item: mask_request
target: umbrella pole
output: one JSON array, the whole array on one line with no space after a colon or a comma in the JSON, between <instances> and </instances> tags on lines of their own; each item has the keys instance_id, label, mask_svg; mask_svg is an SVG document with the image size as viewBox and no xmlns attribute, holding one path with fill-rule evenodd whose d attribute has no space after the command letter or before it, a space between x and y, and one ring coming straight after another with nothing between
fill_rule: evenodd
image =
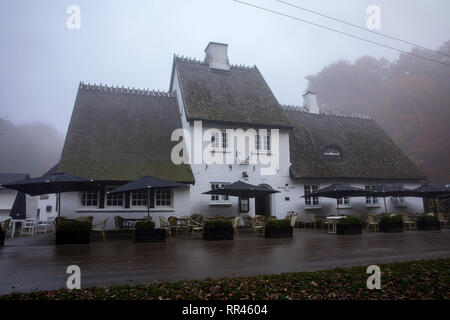
<instances>
[{"instance_id":1,"label":"umbrella pole","mask_svg":"<svg viewBox=\"0 0 450 320\"><path fill-rule=\"evenodd\" d=\"M385 213L387 214L386 200L386 197L383 197L384 201Z\"/></svg>"},{"instance_id":2,"label":"umbrella pole","mask_svg":"<svg viewBox=\"0 0 450 320\"><path fill-rule=\"evenodd\" d=\"M147 209L148 217L148 221L150 221L150 190L148 187L147 192Z\"/></svg>"},{"instance_id":3,"label":"umbrella pole","mask_svg":"<svg viewBox=\"0 0 450 320\"><path fill-rule=\"evenodd\" d=\"M336 199L337 205L338 217L340 215L339 206L339 202L337 197Z\"/></svg>"},{"instance_id":4,"label":"umbrella pole","mask_svg":"<svg viewBox=\"0 0 450 320\"><path fill-rule=\"evenodd\" d=\"M61 194L59 191L58 196L58 217L62 216L61 215Z\"/></svg>"},{"instance_id":5,"label":"umbrella pole","mask_svg":"<svg viewBox=\"0 0 450 320\"><path fill-rule=\"evenodd\" d=\"M437 210L436 197L432 198L434 199L434 208L435 216L437 216Z\"/></svg>"}]
</instances>

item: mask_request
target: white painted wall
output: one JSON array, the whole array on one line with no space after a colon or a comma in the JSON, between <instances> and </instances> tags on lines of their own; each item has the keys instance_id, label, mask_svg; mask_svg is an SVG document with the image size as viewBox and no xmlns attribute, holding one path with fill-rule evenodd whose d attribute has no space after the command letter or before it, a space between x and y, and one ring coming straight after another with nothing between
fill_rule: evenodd
<instances>
[{"instance_id":1,"label":"white painted wall","mask_svg":"<svg viewBox=\"0 0 450 320\"><path fill-rule=\"evenodd\" d=\"M38 196L37 195L37 200L38 202L37 207L39 210L39 218L41 221L45 221L50 217L56 217L57 215L57 198L56 194L50 194L48 195ZM44 199L47 197L45 196L48 196L48 199Z\"/></svg>"}]
</instances>

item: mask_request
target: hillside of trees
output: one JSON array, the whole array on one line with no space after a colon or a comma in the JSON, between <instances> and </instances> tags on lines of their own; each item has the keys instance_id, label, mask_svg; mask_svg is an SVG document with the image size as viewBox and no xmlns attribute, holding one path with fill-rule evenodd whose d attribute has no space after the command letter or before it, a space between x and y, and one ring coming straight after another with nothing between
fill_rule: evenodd
<instances>
[{"instance_id":1,"label":"hillside of trees","mask_svg":"<svg viewBox=\"0 0 450 320\"><path fill-rule=\"evenodd\" d=\"M450 183L450 67L401 53L399 58L392 62L385 59L378 59L368 56L361 57L354 62L344 61L338 61L326 67L317 74L307 76L308 83L308 89L317 93L319 105L332 109L354 112L366 112L382 127L410 158L427 176L429 181L444 182ZM424 56L450 64L450 58L445 56L416 48L411 51L416 54ZM440 46L438 50L450 56L450 40Z\"/></svg>"},{"instance_id":2,"label":"hillside of trees","mask_svg":"<svg viewBox=\"0 0 450 320\"><path fill-rule=\"evenodd\" d=\"M28 173L33 177L42 175L58 162L60 157L64 141L64 136L48 124L42 123L34 123L22 125L15 125L9 121L0 118L0 173Z\"/></svg>"}]
</instances>

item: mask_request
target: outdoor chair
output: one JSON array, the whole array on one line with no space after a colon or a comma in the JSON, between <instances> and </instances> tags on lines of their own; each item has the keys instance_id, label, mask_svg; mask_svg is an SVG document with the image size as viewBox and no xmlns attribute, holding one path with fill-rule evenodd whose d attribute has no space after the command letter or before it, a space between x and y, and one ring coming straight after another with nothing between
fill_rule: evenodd
<instances>
[{"instance_id":1,"label":"outdoor chair","mask_svg":"<svg viewBox=\"0 0 450 320\"><path fill-rule=\"evenodd\" d=\"M251 227L252 225L252 218L248 215L243 215L242 217L244 224L245 227Z\"/></svg>"},{"instance_id":2,"label":"outdoor chair","mask_svg":"<svg viewBox=\"0 0 450 320\"><path fill-rule=\"evenodd\" d=\"M443 227L444 228L446 228L448 224L448 221L442 212L438 212L437 215L438 220Z\"/></svg>"},{"instance_id":3,"label":"outdoor chair","mask_svg":"<svg viewBox=\"0 0 450 320\"><path fill-rule=\"evenodd\" d=\"M47 220L43 221L39 220L36 225L36 233L43 232L41 233L46 233L48 232L48 228L54 225L54 222L55 218L53 217L48 217Z\"/></svg>"},{"instance_id":4,"label":"outdoor chair","mask_svg":"<svg viewBox=\"0 0 450 320\"><path fill-rule=\"evenodd\" d=\"M168 234L171 239L172 237L171 227L168 220L161 216L159 216L160 226L161 229L165 229Z\"/></svg>"},{"instance_id":5,"label":"outdoor chair","mask_svg":"<svg viewBox=\"0 0 450 320\"><path fill-rule=\"evenodd\" d=\"M11 220L10 218L6 220L2 223L1 222L2 229L6 232L6 236L7 235L11 233Z\"/></svg>"},{"instance_id":6,"label":"outdoor chair","mask_svg":"<svg viewBox=\"0 0 450 320\"><path fill-rule=\"evenodd\" d=\"M102 235L103 241L106 241L106 237L105 232L106 224L109 218L109 217L107 218L101 222L98 223L92 226L92 236L97 233L98 233Z\"/></svg>"},{"instance_id":7,"label":"outdoor chair","mask_svg":"<svg viewBox=\"0 0 450 320\"><path fill-rule=\"evenodd\" d=\"M316 229L316 227L320 226L321 222L316 216L312 214L308 214L309 220L310 218L310 223L312 224L314 229Z\"/></svg>"},{"instance_id":8,"label":"outdoor chair","mask_svg":"<svg viewBox=\"0 0 450 320\"><path fill-rule=\"evenodd\" d=\"M34 236L35 232L35 227L36 223L35 218L26 218L25 222L22 223L21 230L21 236L25 235L29 235Z\"/></svg>"},{"instance_id":9,"label":"outdoor chair","mask_svg":"<svg viewBox=\"0 0 450 320\"><path fill-rule=\"evenodd\" d=\"M119 216L115 216L114 218L116 227L116 231L118 231L122 233L120 234L127 233L133 230L133 224L129 221L125 221L125 219Z\"/></svg>"},{"instance_id":10,"label":"outdoor chair","mask_svg":"<svg viewBox=\"0 0 450 320\"><path fill-rule=\"evenodd\" d=\"M265 216L260 215L256 215L256 216L252 218L252 224L253 234L255 238L257 232L264 232L265 228L266 221Z\"/></svg>"},{"instance_id":11,"label":"outdoor chair","mask_svg":"<svg viewBox=\"0 0 450 320\"><path fill-rule=\"evenodd\" d=\"M240 218L238 215L237 217L233 217L232 219L233 229L235 233L238 233L239 224Z\"/></svg>"},{"instance_id":12,"label":"outdoor chair","mask_svg":"<svg viewBox=\"0 0 450 320\"><path fill-rule=\"evenodd\" d=\"M195 213L193 214L189 217L196 221L202 223L203 219L203 216L199 214Z\"/></svg>"},{"instance_id":13,"label":"outdoor chair","mask_svg":"<svg viewBox=\"0 0 450 320\"><path fill-rule=\"evenodd\" d=\"M171 230L172 236L175 229L175 234L177 234L179 228L178 223L178 218L174 216L170 216L168 219Z\"/></svg>"},{"instance_id":14,"label":"outdoor chair","mask_svg":"<svg viewBox=\"0 0 450 320\"><path fill-rule=\"evenodd\" d=\"M301 228L301 227L305 228L306 227L306 223L307 223L304 217L300 215L297 215L297 217L295 227L297 228Z\"/></svg>"},{"instance_id":15,"label":"outdoor chair","mask_svg":"<svg viewBox=\"0 0 450 320\"><path fill-rule=\"evenodd\" d=\"M410 219L408 214L406 213L401 214L401 215L403 222L404 226L406 226L408 230L411 230L411 226L415 226L416 228L416 222Z\"/></svg>"},{"instance_id":16,"label":"outdoor chair","mask_svg":"<svg viewBox=\"0 0 450 320\"><path fill-rule=\"evenodd\" d=\"M324 231L326 229L327 232L330 232L330 228L331 230L333 226L333 222L325 218L319 218L321 219L322 231ZM335 216L333 215L328 215L331 216Z\"/></svg>"},{"instance_id":17,"label":"outdoor chair","mask_svg":"<svg viewBox=\"0 0 450 320\"><path fill-rule=\"evenodd\" d=\"M179 229L184 233L189 234L189 233L191 226L191 219L189 216L185 215L183 216L181 216L178 220L177 226L177 230Z\"/></svg>"},{"instance_id":18,"label":"outdoor chair","mask_svg":"<svg viewBox=\"0 0 450 320\"><path fill-rule=\"evenodd\" d=\"M375 216L371 215L367 215L367 228L370 232L371 229L374 229L376 232L379 231L379 224L380 223L376 222Z\"/></svg>"},{"instance_id":19,"label":"outdoor chair","mask_svg":"<svg viewBox=\"0 0 450 320\"><path fill-rule=\"evenodd\" d=\"M201 222L199 222L196 220L192 218L188 218L190 219L190 229L189 231L190 239L192 239L192 235L194 232L203 233L204 228Z\"/></svg>"}]
</instances>

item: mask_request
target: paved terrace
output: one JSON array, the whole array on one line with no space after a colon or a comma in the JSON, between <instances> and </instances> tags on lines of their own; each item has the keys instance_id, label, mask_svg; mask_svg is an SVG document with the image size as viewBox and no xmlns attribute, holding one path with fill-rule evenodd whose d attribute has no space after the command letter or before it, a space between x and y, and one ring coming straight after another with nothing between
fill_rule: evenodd
<instances>
[{"instance_id":1,"label":"paved terrace","mask_svg":"<svg viewBox=\"0 0 450 320\"><path fill-rule=\"evenodd\" d=\"M266 239L262 237L253 238L252 234L241 234L232 241L220 241L212 242L199 239L178 238L162 243L133 243L130 239L112 240L105 242L95 241L88 245L76 245L54 246L54 234L41 235L31 238L7 238L5 247L0 248L0 294L38 290L64 288L68 276L65 272L68 265L75 264L81 267L81 287L127 284L150 283L157 281L172 281L190 279L200 279L208 277L243 276L324 269L342 266L367 265L389 262L444 257L450 257L450 229L438 232L408 231L397 234L392 234L365 232L361 235L339 236L312 230L295 229L293 239Z\"/></svg>"}]
</instances>

